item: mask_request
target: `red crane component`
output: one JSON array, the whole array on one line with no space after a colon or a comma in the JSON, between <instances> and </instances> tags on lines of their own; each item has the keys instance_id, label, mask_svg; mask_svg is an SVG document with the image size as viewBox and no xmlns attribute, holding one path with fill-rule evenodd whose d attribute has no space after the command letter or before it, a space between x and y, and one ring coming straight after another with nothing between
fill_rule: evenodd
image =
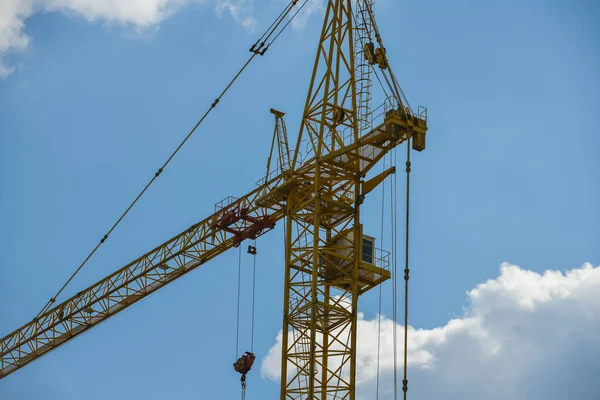
<instances>
[{"instance_id":1,"label":"red crane component","mask_svg":"<svg viewBox=\"0 0 600 400\"><path fill-rule=\"evenodd\" d=\"M248 239L255 239L267 231L275 227L275 222L271 221L270 216L261 216L257 217L248 215L248 207L243 208L235 207L234 209L225 212L218 218L216 222L212 225L213 229L218 229L226 231L234 235L233 243L234 247L238 247L243 240ZM241 228L233 227L230 227L240 221L246 221Z\"/></svg>"},{"instance_id":2,"label":"red crane component","mask_svg":"<svg viewBox=\"0 0 600 400\"><path fill-rule=\"evenodd\" d=\"M251 369L255 360L255 355L250 352L245 352L245 354L240 357L233 365L235 371L245 376Z\"/></svg>"},{"instance_id":3,"label":"red crane component","mask_svg":"<svg viewBox=\"0 0 600 400\"><path fill-rule=\"evenodd\" d=\"M255 356L252 352L247 352L239 358L233 365L235 371L241 374L241 378L240 378L242 389L242 399L245 399L246 383L246 375L251 369L255 360Z\"/></svg>"},{"instance_id":4,"label":"red crane component","mask_svg":"<svg viewBox=\"0 0 600 400\"><path fill-rule=\"evenodd\" d=\"M236 223L240 220L244 218L244 217L248 211L248 207L242 208L237 207L230 211L225 212L217 221L217 222L213 224L213 228L218 228L224 230L231 231L228 227Z\"/></svg>"},{"instance_id":5,"label":"red crane component","mask_svg":"<svg viewBox=\"0 0 600 400\"><path fill-rule=\"evenodd\" d=\"M275 222L270 220L269 216L265 216L258 218L248 216L243 219L252 223L249 227L241 231L236 232L236 235L234 239L234 247L238 247L241 242L246 239L255 239L267 231L275 227Z\"/></svg>"}]
</instances>

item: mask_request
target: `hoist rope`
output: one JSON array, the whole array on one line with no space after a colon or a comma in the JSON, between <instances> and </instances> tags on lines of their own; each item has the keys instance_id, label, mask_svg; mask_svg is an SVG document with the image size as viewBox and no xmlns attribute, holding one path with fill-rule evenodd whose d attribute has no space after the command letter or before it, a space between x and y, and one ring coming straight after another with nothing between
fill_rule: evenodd
<instances>
[{"instance_id":1,"label":"hoist rope","mask_svg":"<svg viewBox=\"0 0 600 400\"><path fill-rule=\"evenodd\" d=\"M239 355L239 337L240 315L240 311L241 289L241 263L242 265L241 256L241 247L240 245L238 253L238 267L237 290L237 309L236 332L236 343L235 360Z\"/></svg>"},{"instance_id":2,"label":"hoist rope","mask_svg":"<svg viewBox=\"0 0 600 400\"><path fill-rule=\"evenodd\" d=\"M250 352L254 354L254 337L255 315L255 299L256 277L256 240L254 239L252 244L248 249L248 253L253 256L253 272L252 295L251 331L251 348ZM239 353L240 316L241 302L241 290L242 258L241 246L240 245L238 256L238 269L237 292L237 310L236 333L236 346L235 357L238 357ZM241 378L242 394L242 400L245 400L246 388L246 376L244 373Z\"/></svg>"},{"instance_id":3,"label":"hoist rope","mask_svg":"<svg viewBox=\"0 0 600 400\"><path fill-rule=\"evenodd\" d=\"M392 244L393 294L393 351L394 355L393 360L394 377L393 381L394 387L394 400L397 400L397 207L396 203L397 197L397 176L395 173L391 186L392 186L390 196L392 204L391 205L391 218L392 228L391 232L392 238ZM397 150L392 151L393 165L397 166Z\"/></svg>"},{"instance_id":4,"label":"hoist rope","mask_svg":"<svg viewBox=\"0 0 600 400\"><path fill-rule=\"evenodd\" d=\"M238 262L237 292L237 308L236 331L236 349L235 356L238 357L239 353L239 342L240 322L241 300L241 286L242 264L242 256L241 247L239 247ZM250 254L253 256L253 270L252 293L252 298L251 302L252 306L251 317L251 352L254 353L254 342L255 320L255 304L256 282L256 246L255 248L256 241L254 240L252 246L255 252Z\"/></svg>"},{"instance_id":5,"label":"hoist rope","mask_svg":"<svg viewBox=\"0 0 600 400\"><path fill-rule=\"evenodd\" d=\"M410 144L411 138L409 137L407 141L406 173L406 220L405 230L406 228L405 237L405 268L404 272L405 288L404 326L404 375L403 384L404 400L406 400L408 388L407 371L407 353L408 355L407 347L408 325L408 300L409 278L409 223L410 215L409 211L410 201L410 177L411 167L410 154L411 148Z\"/></svg>"},{"instance_id":6,"label":"hoist rope","mask_svg":"<svg viewBox=\"0 0 600 400\"><path fill-rule=\"evenodd\" d=\"M252 295L252 301L251 324L251 352L254 353L254 342L255 320L255 303L256 281L256 251L255 251L253 255L253 272ZM255 239L253 245L256 250L256 248L256 241Z\"/></svg>"},{"instance_id":7,"label":"hoist rope","mask_svg":"<svg viewBox=\"0 0 600 400\"><path fill-rule=\"evenodd\" d=\"M378 327L377 344L377 348L376 391L376 400L379 400L380 371L380 359L381 337L381 325L382 303L382 283L379 286L378 311ZM380 234L381 246L383 249L384 239L384 228L385 193L385 189L386 181L384 180L382 184L381 225L381 230ZM384 154L382 162L383 162L383 171L386 171L386 154Z\"/></svg>"},{"instance_id":8,"label":"hoist rope","mask_svg":"<svg viewBox=\"0 0 600 400\"><path fill-rule=\"evenodd\" d=\"M253 51L253 53L225 88L214 101L208 109L189 132L169 157L157 171L147 184L99 242L60 289L55 296L51 298L37 315L37 318L48 310L68 285L86 264L130 211L153 183L161 174L175 156L219 102L258 53ZM274 34L275 36L260 55L264 55L266 51L275 41L287 27L300 10L295 13L279 32L276 31L278 27L296 4L298 0L292 0L261 37L265 41L269 40ZM308 0L306 0L300 9L303 8Z\"/></svg>"}]
</instances>

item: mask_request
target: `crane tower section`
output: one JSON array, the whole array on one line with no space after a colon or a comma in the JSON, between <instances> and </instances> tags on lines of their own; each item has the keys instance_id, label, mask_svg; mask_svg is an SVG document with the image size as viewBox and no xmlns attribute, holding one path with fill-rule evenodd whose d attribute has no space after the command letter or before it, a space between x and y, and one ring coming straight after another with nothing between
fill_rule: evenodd
<instances>
[{"instance_id":1,"label":"crane tower section","mask_svg":"<svg viewBox=\"0 0 600 400\"><path fill-rule=\"evenodd\" d=\"M362 71L356 67L355 30L350 0L329 0L327 6L311 81L292 163L292 171L281 188L263 199L263 206L285 199L286 251L281 382L281 399L355 399L357 320L358 296L391 277L386 253L374 247L374 240L364 235L360 221L360 206L366 187L372 187L374 182L364 183L362 179L384 154L416 133L425 136L426 121L413 116L402 106L388 109L382 124L365 132L365 110L360 105L357 90L357 75ZM375 177L376 183L383 179Z\"/></svg>"},{"instance_id":2,"label":"crane tower section","mask_svg":"<svg viewBox=\"0 0 600 400\"><path fill-rule=\"evenodd\" d=\"M359 123L359 129L362 134L371 128L371 120L373 116L371 111L372 88L373 84L372 77L373 71L364 51L359 51L370 45L373 32L372 22L369 16L368 10L373 8L373 0L356 0L355 12L356 18L355 36L354 40L356 52L356 74L357 96L357 116Z\"/></svg>"}]
</instances>

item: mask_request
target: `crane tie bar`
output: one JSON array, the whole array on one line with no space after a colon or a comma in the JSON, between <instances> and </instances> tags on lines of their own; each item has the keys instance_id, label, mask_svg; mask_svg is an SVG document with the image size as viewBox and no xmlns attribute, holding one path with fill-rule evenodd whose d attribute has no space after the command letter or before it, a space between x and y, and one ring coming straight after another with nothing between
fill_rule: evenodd
<instances>
[{"instance_id":1,"label":"crane tie bar","mask_svg":"<svg viewBox=\"0 0 600 400\"><path fill-rule=\"evenodd\" d=\"M285 8L284 10L264 33L259 40L266 42L273 37L264 50L260 52L254 52L211 105L169 157L154 175L139 194L108 231L61 288L46 304L36 316L33 320L36 320L49 309L63 291L107 239L114 230L120 223L159 176L179 151L194 133L231 87L257 54L263 55L287 27L294 18L309 0L305 0L301 7L297 10L283 27L279 31L278 29L283 20L287 17L292 9L299 0L292 0Z\"/></svg>"}]
</instances>

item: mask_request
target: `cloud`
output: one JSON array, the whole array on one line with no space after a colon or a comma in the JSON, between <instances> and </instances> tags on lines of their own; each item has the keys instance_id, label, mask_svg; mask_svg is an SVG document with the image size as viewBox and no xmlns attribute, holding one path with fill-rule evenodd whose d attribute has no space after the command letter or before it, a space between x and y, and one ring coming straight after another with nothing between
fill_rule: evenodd
<instances>
[{"instance_id":1,"label":"cloud","mask_svg":"<svg viewBox=\"0 0 600 400\"><path fill-rule=\"evenodd\" d=\"M306 0L306 4L304 4L305 0L299 0L288 16L288 18L294 17L291 23L292 28L298 31L303 31L311 17L316 14L324 14L326 7L325 0ZM282 8L290 4L290 0L272 0L278 9L280 7Z\"/></svg>"},{"instance_id":2,"label":"cloud","mask_svg":"<svg viewBox=\"0 0 600 400\"><path fill-rule=\"evenodd\" d=\"M216 10L219 14L226 10L236 21L245 28L250 31L254 31L257 23L256 19L253 16L249 15L253 9L252 5L246 0L230 1L232 0L218 0L216 7Z\"/></svg>"},{"instance_id":3,"label":"cloud","mask_svg":"<svg viewBox=\"0 0 600 400\"><path fill-rule=\"evenodd\" d=\"M144 30L156 26L192 2L213 2L217 12L227 11L240 24L245 28L252 31L256 24L256 20L250 14L253 10L249 0L101 0L0 0L0 78L5 77L14 72L14 67L6 64L5 59L8 54L15 53L25 50L32 39L27 35L25 22L30 17L38 13L51 12L61 13L85 19L90 22L102 22L130 26L137 30Z\"/></svg>"},{"instance_id":4,"label":"cloud","mask_svg":"<svg viewBox=\"0 0 600 400\"><path fill-rule=\"evenodd\" d=\"M308 0L308 1L301 11L297 14L291 24L294 29L298 30L302 30L305 28L308 21L314 14L319 14L324 12L325 10L324 0ZM301 6L304 1L299 1L297 6ZM292 15L297 11L293 10Z\"/></svg>"},{"instance_id":5,"label":"cloud","mask_svg":"<svg viewBox=\"0 0 600 400\"><path fill-rule=\"evenodd\" d=\"M600 369L600 268L587 264L567 272L546 271L542 275L504 262L499 277L481 284L466 293L470 302L462 317L453 319L443 326L432 329L417 329L409 326L409 392L413 400L436 399L480 399L547 400L569 398L581 400L597 399L600 387L596 374ZM363 315L359 315L357 359L357 393L360 399L373 399L376 385L378 320L365 320ZM380 400L392 399L393 365L393 321L385 317L381 317ZM264 378L279 380L281 332L261 365L261 374ZM399 370L398 387L401 395L403 337L403 326L397 325L398 333Z\"/></svg>"}]
</instances>

